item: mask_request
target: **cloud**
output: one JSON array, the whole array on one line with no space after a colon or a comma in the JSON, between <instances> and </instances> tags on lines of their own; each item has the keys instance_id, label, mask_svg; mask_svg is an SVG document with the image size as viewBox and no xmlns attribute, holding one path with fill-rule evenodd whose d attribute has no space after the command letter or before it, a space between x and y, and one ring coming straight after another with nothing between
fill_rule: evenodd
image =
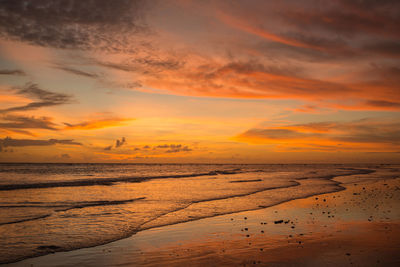
<instances>
[{"instance_id":1,"label":"cloud","mask_svg":"<svg viewBox=\"0 0 400 267\"><path fill-rule=\"evenodd\" d=\"M112 3L106 0L92 1L18 1L5 1L0 8L0 37L16 40L49 47L92 50L92 57L85 60L85 65L110 71L116 70L126 73L118 73L118 81L101 81L112 87L123 87L142 91L190 96L301 100L303 107L296 111L316 112L321 109L372 110L400 110L396 103L400 103L398 74L390 74L390 69L398 69L400 36L396 26L400 23L399 4L394 1L383 1L376 5L369 1L355 2L339 0L326 5L316 0L280 2L260 1L237 1L233 4L222 1L202 5L195 1L181 2L170 5L151 5L143 1L118 0ZM156 15L166 11L186 11L195 18L183 18L177 26L168 15L162 23ZM99 78L99 74L65 66L55 66L64 71L87 78ZM26 110L38 108L44 104L36 102L10 110ZM190 26L196 26L196 39L186 30ZM216 34L209 35L207 26L212 24ZM342 98L348 99L348 103L343 103Z\"/></svg>"},{"instance_id":2,"label":"cloud","mask_svg":"<svg viewBox=\"0 0 400 267\"><path fill-rule=\"evenodd\" d=\"M118 148L121 147L126 144L126 138L124 137L120 138L122 139L118 139L115 141L115 145L114 148ZM103 149L106 151L111 151L113 149L113 145L110 145L106 147Z\"/></svg>"},{"instance_id":3,"label":"cloud","mask_svg":"<svg viewBox=\"0 0 400 267\"><path fill-rule=\"evenodd\" d=\"M108 119L100 119L82 122L76 124L64 123L66 126L65 130L66 129L71 130L93 130L112 127L123 126L126 122L134 120L135 119L129 118L110 118Z\"/></svg>"},{"instance_id":4,"label":"cloud","mask_svg":"<svg viewBox=\"0 0 400 267\"><path fill-rule=\"evenodd\" d=\"M55 68L65 71L69 73L74 74L80 76L91 78L99 78L99 76L97 74L91 73L76 69L64 66L56 66Z\"/></svg>"},{"instance_id":5,"label":"cloud","mask_svg":"<svg viewBox=\"0 0 400 267\"><path fill-rule=\"evenodd\" d=\"M385 41L383 42L376 42L367 44L363 46L363 50L370 53L379 54L389 57L394 58L392 57L396 58L400 57L400 41Z\"/></svg>"},{"instance_id":6,"label":"cloud","mask_svg":"<svg viewBox=\"0 0 400 267\"><path fill-rule=\"evenodd\" d=\"M260 138L260 139L271 140L284 140L297 139L301 139L310 137L315 136L314 134L298 132L298 131L287 129L278 129L280 128L274 129L276 128L268 129L269 128L264 129L260 129L254 128L256 129L251 129L242 134L241 137Z\"/></svg>"},{"instance_id":7,"label":"cloud","mask_svg":"<svg viewBox=\"0 0 400 267\"><path fill-rule=\"evenodd\" d=\"M61 154L61 156L60 157L64 159L69 159L72 157L68 154Z\"/></svg>"},{"instance_id":8,"label":"cloud","mask_svg":"<svg viewBox=\"0 0 400 267\"><path fill-rule=\"evenodd\" d=\"M286 45L291 46L306 48L310 48L319 49L320 47L314 44L307 43L300 40L296 40L295 38L291 38L276 34L270 31L268 31L260 27L253 26L249 20L245 19L240 19L237 17L235 17L221 11L219 11L218 14L219 19L225 23L233 27L238 29L263 38Z\"/></svg>"},{"instance_id":9,"label":"cloud","mask_svg":"<svg viewBox=\"0 0 400 267\"><path fill-rule=\"evenodd\" d=\"M126 142L126 141L125 137L122 137L121 140L117 139L116 141L115 148L117 148L123 146Z\"/></svg>"},{"instance_id":10,"label":"cloud","mask_svg":"<svg viewBox=\"0 0 400 267\"><path fill-rule=\"evenodd\" d=\"M21 116L11 115L7 115L0 117L0 130L28 135L35 135L28 131L25 131L25 129L37 129L54 130L52 131L58 130L56 124L52 122L52 119L48 117Z\"/></svg>"},{"instance_id":11,"label":"cloud","mask_svg":"<svg viewBox=\"0 0 400 267\"><path fill-rule=\"evenodd\" d=\"M16 111L25 111L37 109L43 107L55 106L70 103L73 98L69 95L61 93L57 93L49 91L42 89L36 84L31 83L27 83L24 87L15 87L14 90L17 94L27 96L37 100L36 102L32 102L26 105L14 107L9 108L0 110L0 113L4 113Z\"/></svg>"},{"instance_id":12,"label":"cloud","mask_svg":"<svg viewBox=\"0 0 400 267\"><path fill-rule=\"evenodd\" d=\"M94 61L94 64L111 69L127 72L134 72L147 75L154 75L161 72L166 71L177 71L183 68L186 62L181 59L176 58L171 55L166 55L163 58L161 54L154 56L147 55L146 57L141 56L136 56L132 58L127 59L122 62L112 62Z\"/></svg>"},{"instance_id":13,"label":"cloud","mask_svg":"<svg viewBox=\"0 0 400 267\"><path fill-rule=\"evenodd\" d=\"M159 145L155 147L156 149L159 148L168 148L171 146L167 144L163 144L165 145Z\"/></svg>"},{"instance_id":14,"label":"cloud","mask_svg":"<svg viewBox=\"0 0 400 267\"><path fill-rule=\"evenodd\" d=\"M2 120L7 122L0 122L0 128L13 129L38 129L57 130L56 125L51 121L53 120L49 117L37 117L39 118L32 116L31 117L25 116L7 115L0 118Z\"/></svg>"},{"instance_id":15,"label":"cloud","mask_svg":"<svg viewBox=\"0 0 400 267\"><path fill-rule=\"evenodd\" d=\"M193 150L187 146L182 146L184 147L176 148L172 148L166 151L166 153L172 153L185 152L189 152Z\"/></svg>"},{"instance_id":16,"label":"cloud","mask_svg":"<svg viewBox=\"0 0 400 267\"><path fill-rule=\"evenodd\" d=\"M365 3L359 4L354 8L346 8L345 5L332 5L334 8L319 9L318 12L315 8L303 9L294 9L288 10L283 14L283 18L300 29L302 28L309 31L313 31L317 29L349 37L353 37L354 35L371 34L383 36L399 36L399 35L395 28L396 20L398 23L398 18L390 16L390 12L386 12L390 6L385 7L384 3L379 6L383 9L376 8L366 9ZM393 7L398 9L399 5L397 3L397 7Z\"/></svg>"},{"instance_id":17,"label":"cloud","mask_svg":"<svg viewBox=\"0 0 400 267\"><path fill-rule=\"evenodd\" d=\"M15 69L11 70L4 69L0 70L0 75L14 75L23 76L27 74L24 71Z\"/></svg>"},{"instance_id":18,"label":"cloud","mask_svg":"<svg viewBox=\"0 0 400 267\"><path fill-rule=\"evenodd\" d=\"M253 60L246 62L240 61L230 62L223 64L211 64L194 67L181 71L178 75L173 75L169 72L161 73L155 77L147 77L141 78L143 84L154 88L168 90L179 94L203 96L245 98L299 99L308 100L313 100L323 98L336 98L351 94L357 94L358 90L343 84L311 78L304 78L298 75L302 72L295 69L288 68L269 66Z\"/></svg>"},{"instance_id":19,"label":"cloud","mask_svg":"<svg viewBox=\"0 0 400 267\"><path fill-rule=\"evenodd\" d=\"M101 49L109 51L118 51L135 50L135 47L128 47L129 43L133 38L128 38L130 34L135 34L147 32L147 28L143 21L143 12L145 4L142 0L116 0L111 2L106 0L89 1L69 0L54 1L50 0L37 1L7 0L3 0L0 9L0 37L23 41L33 44L58 48Z\"/></svg>"},{"instance_id":20,"label":"cloud","mask_svg":"<svg viewBox=\"0 0 400 267\"><path fill-rule=\"evenodd\" d=\"M40 146L50 146L58 144L65 145L74 145L81 146L82 144L78 142L76 142L71 139L60 140L58 139L38 140L34 139L14 139L10 137L7 137L3 139L0 139L0 146L4 148L9 147L19 147Z\"/></svg>"},{"instance_id":21,"label":"cloud","mask_svg":"<svg viewBox=\"0 0 400 267\"><path fill-rule=\"evenodd\" d=\"M364 119L362 120L347 122L323 122L303 124L284 125L266 128L256 128L250 129L241 134L236 137L237 140L250 143L262 143L276 145L282 145L289 148L298 147L320 147L325 146L338 149L347 147L349 149L360 150L372 148L376 149L391 150L400 148L400 121L395 121L372 119Z\"/></svg>"},{"instance_id":22,"label":"cloud","mask_svg":"<svg viewBox=\"0 0 400 267\"><path fill-rule=\"evenodd\" d=\"M170 153L187 152L191 151L193 150L186 145L178 144L165 144L163 145L159 145L154 147L153 150L162 149L166 151L164 152L166 153ZM166 150L164 149L168 149Z\"/></svg>"},{"instance_id":23,"label":"cloud","mask_svg":"<svg viewBox=\"0 0 400 267\"><path fill-rule=\"evenodd\" d=\"M400 56L400 36L397 26L400 22L400 4L393 1L383 1L375 5L366 2L348 1L335 1L326 5L319 1L308 0L295 2L291 1L283 1L276 3L265 1L254 1L250 3L243 1L237 1L235 5L227 4L219 4L213 12L217 20L240 33L245 33L252 36L245 36L247 43L241 45L254 51L260 57L266 57L276 61L281 60L285 61L295 59L301 64L307 62L336 61L354 64L354 59L361 60L382 60L387 59L392 60ZM253 45L258 38L257 45Z\"/></svg>"},{"instance_id":24,"label":"cloud","mask_svg":"<svg viewBox=\"0 0 400 267\"><path fill-rule=\"evenodd\" d=\"M368 100L367 102L366 100L366 105L374 107L391 108L400 109L400 102L395 102L379 100Z\"/></svg>"}]
</instances>

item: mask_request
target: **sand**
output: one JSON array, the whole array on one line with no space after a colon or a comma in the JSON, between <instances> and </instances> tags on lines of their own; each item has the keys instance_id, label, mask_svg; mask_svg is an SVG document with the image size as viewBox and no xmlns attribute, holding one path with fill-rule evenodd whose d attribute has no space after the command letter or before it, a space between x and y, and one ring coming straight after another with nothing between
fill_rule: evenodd
<instances>
[{"instance_id":1,"label":"sand","mask_svg":"<svg viewBox=\"0 0 400 267\"><path fill-rule=\"evenodd\" d=\"M131 237L104 245L67 252L61 252L17 262L8 266L400 266L400 179L384 180L373 182L352 181L347 178L340 178L347 190L290 201L273 207L252 211L220 216L146 230L142 231Z\"/></svg>"}]
</instances>

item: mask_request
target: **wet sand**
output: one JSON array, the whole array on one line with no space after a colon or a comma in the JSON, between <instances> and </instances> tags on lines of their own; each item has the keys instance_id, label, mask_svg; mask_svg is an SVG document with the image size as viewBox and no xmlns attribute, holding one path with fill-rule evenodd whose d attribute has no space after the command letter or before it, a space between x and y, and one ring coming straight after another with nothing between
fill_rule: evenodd
<instances>
[{"instance_id":1,"label":"wet sand","mask_svg":"<svg viewBox=\"0 0 400 267\"><path fill-rule=\"evenodd\" d=\"M67 252L60 252L45 256L29 259L9 265L10 266L187 266L394 266L400 266L400 179L384 180L376 182L358 181L352 177L343 177L339 179L347 190L290 201L269 208L220 216L146 230L126 239L100 246Z\"/></svg>"}]
</instances>

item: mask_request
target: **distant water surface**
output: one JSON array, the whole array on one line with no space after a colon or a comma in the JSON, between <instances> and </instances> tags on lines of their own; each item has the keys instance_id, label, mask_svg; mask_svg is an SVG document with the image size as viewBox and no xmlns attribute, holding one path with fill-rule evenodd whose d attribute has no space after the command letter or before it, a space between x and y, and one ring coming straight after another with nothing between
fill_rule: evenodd
<instances>
[{"instance_id":1,"label":"distant water surface","mask_svg":"<svg viewBox=\"0 0 400 267\"><path fill-rule=\"evenodd\" d=\"M334 178L348 175L359 181L393 178L399 177L399 165L301 165L293 164L255 165L171 164L0 164L0 263L10 262L58 251L63 251L99 245L130 236L141 230L219 215L263 208L294 199L330 192L344 189Z\"/></svg>"}]
</instances>

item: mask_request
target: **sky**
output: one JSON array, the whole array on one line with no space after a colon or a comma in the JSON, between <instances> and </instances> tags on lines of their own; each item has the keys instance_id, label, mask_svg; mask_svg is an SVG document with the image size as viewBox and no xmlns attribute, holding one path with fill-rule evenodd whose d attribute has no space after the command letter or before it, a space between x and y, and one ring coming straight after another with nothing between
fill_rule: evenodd
<instances>
[{"instance_id":1,"label":"sky","mask_svg":"<svg viewBox=\"0 0 400 267\"><path fill-rule=\"evenodd\" d=\"M246 0L236 1L178 0L174 1L106 0L40 0L36 1L0 0L0 162L117 162L152 163L400 163L400 26L400 1L382 0L297 0L267 1Z\"/></svg>"}]
</instances>

